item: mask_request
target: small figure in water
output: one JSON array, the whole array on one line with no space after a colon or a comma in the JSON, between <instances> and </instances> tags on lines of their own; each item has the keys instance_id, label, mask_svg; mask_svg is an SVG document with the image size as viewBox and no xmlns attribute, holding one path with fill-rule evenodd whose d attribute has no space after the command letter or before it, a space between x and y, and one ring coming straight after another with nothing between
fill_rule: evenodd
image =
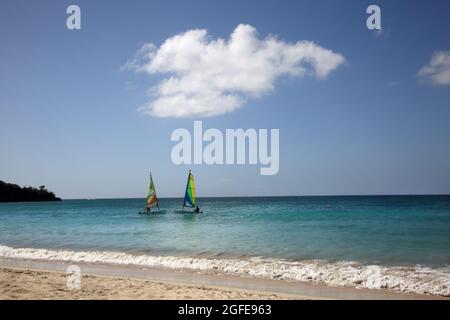
<instances>
[{"instance_id":1,"label":"small figure in water","mask_svg":"<svg viewBox=\"0 0 450 320\"><path fill-rule=\"evenodd\" d=\"M146 207L142 212L139 212L139 214L144 214L150 212L150 207Z\"/></svg>"},{"instance_id":2,"label":"small figure in water","mask_svg":"<svg viewBox=\"0 0 450 320\"><path fill-rule=\"evenodd\" d=\"M196 213L200 213L201 211L198 205L197 205L194 211Z\"/></svg>"}]
</instances>

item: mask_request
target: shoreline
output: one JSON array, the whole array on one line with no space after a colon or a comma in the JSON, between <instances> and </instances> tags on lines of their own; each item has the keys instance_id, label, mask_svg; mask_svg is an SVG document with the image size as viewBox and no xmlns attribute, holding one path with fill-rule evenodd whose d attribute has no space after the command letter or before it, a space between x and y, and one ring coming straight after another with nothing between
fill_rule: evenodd
<instances>
[{"instance_id":1,"label":"shoreline","mask_svg":"<svg viewBox=\"0 0 450 320\"><path fill-rule=\"evenodd\" d=\"M81 270L81 284L87 282L87 286L81 295L64 287L67 280L66 268L74 262L53 261L9 258L0 258L0 273L8 282L10 277L3 274L13 273L17 277L30 278L26 281L19 280L23 287L16 288L17 294L16 299L43 299L37 292L46 287L50 288L49 298L81 299L227 299L330 299L409 300L413 299L426 300L446 300L446 297L405 293L399 293L386 290L370 289L359 289L344 287L336 287L291 281L241 277L232 275L207 274L183 270L171 270L129 265L120 265L93 263L77 263ZM11 288L11 283L6 283L2 279L0 294L1 299L7 299L8 284ZM173 294L173 292L185 292L181 295ZM28 285L29 281L34 282L34 286ZM59 283L59 288L55 288L54 283ZM103 291L99 291L97 287L103 287ZM123 286L128 289L119 291Z\"/></svg>"},{"instance_id":2,"label":"shoreline","mask_svg":"<svg viewBox=\"0 0 450 320\"><path fill-rule=\"evenodd\" d=\"M269 281L300 284L311 286L320 286L328 288L341 288L405 294L414 294L418 296L450 297L450 267L432 269L427 267L418 266L414 267L389 267L378 265L365 265L355 262L348 261L330 262L323 260L300 261L296 262L260 257L244 259L175 256L159 256L136 254L114 251L81 251L26 248L16 248L0 245L0 259L12 259L16 261L19 259L43 263L47 262L44 269L52 268L52 264L62 263L92 266L103 266L107 265L111 268L127 268L132 266L152 270L160 270L166 272L186 272L190 274L200 274L211 277L218 275L243 279L251 279L261 281ZM341 299L339 293L330 297ZM117 274L123 275L123 270Z\"/></svg>"}]
</instances>

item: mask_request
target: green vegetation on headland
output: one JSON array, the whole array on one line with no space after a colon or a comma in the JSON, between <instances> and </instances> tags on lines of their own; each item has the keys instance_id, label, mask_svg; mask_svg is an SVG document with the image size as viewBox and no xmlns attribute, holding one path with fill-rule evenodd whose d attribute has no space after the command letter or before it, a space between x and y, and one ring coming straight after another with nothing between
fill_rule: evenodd
<instances>
[{"instance_id":1,"label":"green vegetation on headland","mask_svg":"<svg viewBox=\"0 0 450 320\"><path fill-rule=\"evenodd\" d=\"M14 202L37 201L61 201L61 199L55 196L55 194L45 189L45 186L40 186L39 189L31 187L21 187L15 184L6 183L0 180L0 202Z\"/></svg>"}]
</instances>

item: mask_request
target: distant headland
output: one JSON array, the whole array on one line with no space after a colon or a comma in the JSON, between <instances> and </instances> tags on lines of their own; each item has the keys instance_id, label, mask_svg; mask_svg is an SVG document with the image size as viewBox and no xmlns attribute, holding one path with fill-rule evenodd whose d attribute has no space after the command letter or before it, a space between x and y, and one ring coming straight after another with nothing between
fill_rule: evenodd
<instances>
[{"instance_id":1,"label":"distant headland","mask_svg":"<svg viewBox=\"0 0 450 320\"><path fill-rule=\"evenodd\" d=\"M15 202L38 201L61 201L60 197L56 197L54 193L47 190L44 185L39 187L40 188L26 187L22 188L16 184L6 183L0 180L0 202Z\"/></svg>"}]
</instances>

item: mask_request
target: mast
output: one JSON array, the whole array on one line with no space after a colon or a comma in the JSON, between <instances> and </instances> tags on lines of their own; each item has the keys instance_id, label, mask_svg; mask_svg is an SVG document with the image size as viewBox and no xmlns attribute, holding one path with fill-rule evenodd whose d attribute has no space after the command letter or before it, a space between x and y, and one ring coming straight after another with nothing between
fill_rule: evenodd
<instances>
[{"instance_id":1,"label":"mast","mask_svg":"<svg viewBox=\"0 0 450 320\"><path fill-rule=\"evenodd\" d=\"M188 178L187 180L185 192L185 196L184 196L182 209L183 211L185 206L186 200L186 198L188 190L189 184L189 180L191 172L191 170L189 170Z\"/></svg>"}]
</instances>

